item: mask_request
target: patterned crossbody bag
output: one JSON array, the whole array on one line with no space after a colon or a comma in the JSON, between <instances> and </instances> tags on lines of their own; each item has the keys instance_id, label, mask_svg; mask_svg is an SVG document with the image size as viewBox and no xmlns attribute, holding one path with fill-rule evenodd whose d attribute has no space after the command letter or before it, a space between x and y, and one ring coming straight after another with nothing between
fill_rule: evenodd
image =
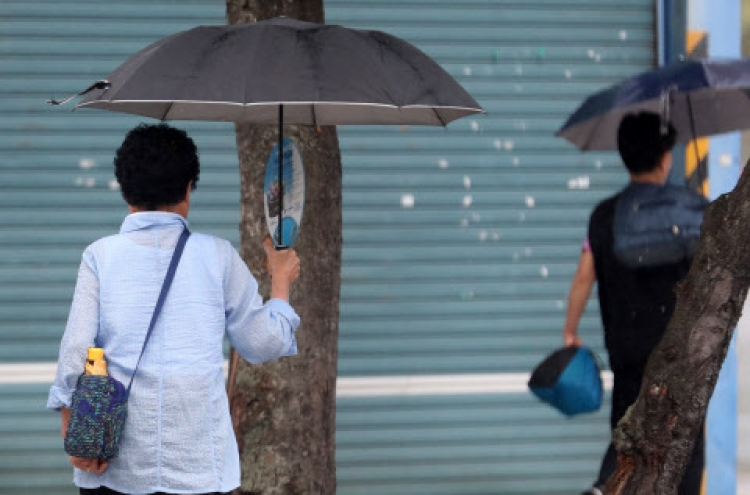
<instances>
[{"instance_id":1,"label":"patterned crossbody bag","mask_svg":"<svg viewBox=\"0 0 750 495\"><path fill-rule=\"evenodd\" d=\"M127 416L127 404L134 377L174 277L182 252L190 234L186 227L180 237L176 246L152 316L142 349L127 388L119 381L109 376L83 374L79 376L72 399L70 420L64 442L64 448L69 455L84 458L110 460L118 455L121 438Z\"/></svg>"}]
</instances>

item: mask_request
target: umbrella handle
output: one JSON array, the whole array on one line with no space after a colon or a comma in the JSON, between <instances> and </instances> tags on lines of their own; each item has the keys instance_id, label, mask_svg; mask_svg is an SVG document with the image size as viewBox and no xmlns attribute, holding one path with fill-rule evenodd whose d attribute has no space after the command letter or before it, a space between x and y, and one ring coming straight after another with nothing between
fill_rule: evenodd
<instances>
[{"instance_id":1,"label":"umbrella handle","mask_svg":"<svg viewBox=\"0 0 750 495\"><path fill-rule=\"evenodd\" d=\"M705 179L701 171L700 166L700 152L698 146L697 138L698 138L695 125L694 114L690 97L690 93L686 93L686 99L688 110L690 126L692 137L693 148L695 153L696 162L696 170L698 173L698 178L700 182L700 186L701 190L702 190Z\"/></svg>"},{"instance_id":2,"label":"umbrella handle","mask_svg":"<svg viewBox=\"0 0 750 495\"><path fill-rule=\"evenodd\" d=\"M277 232L277 241L274 245L274 248L279 251L289 249L289 247L283 244L283 214L284 204L283 200L285 191L283 180L283 138L283 104L279 106L279 118L278 141L278 158L279 162L278 171L279 197L278 223Z\"/></svg>"}]
</instances>

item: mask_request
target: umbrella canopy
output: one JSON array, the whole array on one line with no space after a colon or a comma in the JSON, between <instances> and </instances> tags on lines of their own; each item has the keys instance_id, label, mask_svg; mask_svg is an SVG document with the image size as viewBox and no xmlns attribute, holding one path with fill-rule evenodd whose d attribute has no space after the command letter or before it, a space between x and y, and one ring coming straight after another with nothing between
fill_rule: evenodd
<instances>
[{"instance_id":1,"label":"umbrella canopy","mask_svg":"<svg viewBox=\"0 0 750 495\"><path fill-rule=\"evenodd\" d=\"M673 124L677 131L677 141L683 143L695 138L733 131L750 127L750 59L720 61L700 60L683 62L642 73L588 97L555 135L566 139L582 150L617 150L617 130L622 117L628 113L647 110L660 113Z\"/></svg>"},{"instance_id":2,"label":"umbrella canopy","mask_svg":"<svg viewBox=\"0 0 750 495\"><path fill-rule=\"evenodd\" d=\"M323 125L368 124L402 124L445 125L458 118L484 111L455 80L427 55L405 41L382 32L349 29L341 26L310 23L282 17L255 23L220 26L200 26L160 40L132 56L110 75L104 88L92 90L78 106L111 110L168 120L226 121L279 124L279 107L283 105L283 122L289 124Z\"/></svg>"}]
</instances>

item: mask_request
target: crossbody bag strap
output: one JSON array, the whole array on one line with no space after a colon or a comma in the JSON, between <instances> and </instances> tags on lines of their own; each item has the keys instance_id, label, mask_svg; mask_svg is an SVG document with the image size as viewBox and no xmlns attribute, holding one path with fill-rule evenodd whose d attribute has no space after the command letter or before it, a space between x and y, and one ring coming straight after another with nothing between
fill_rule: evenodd
<instances>
[{"instance_id":1,"label":"crossbody bag strap","mask_svg":"<svg viewBox=\"0 0 750 495\"><path fill-rule=\"evenodd\" d=\"M154 328L155 324L164 304L168 292L171 285L184 248L190 234L190 231L185 227L177 243L160 292L141 351L129 383L127 390L129 395L135 375L145 350L146 346Z\"/></svg>"}]
</instances>

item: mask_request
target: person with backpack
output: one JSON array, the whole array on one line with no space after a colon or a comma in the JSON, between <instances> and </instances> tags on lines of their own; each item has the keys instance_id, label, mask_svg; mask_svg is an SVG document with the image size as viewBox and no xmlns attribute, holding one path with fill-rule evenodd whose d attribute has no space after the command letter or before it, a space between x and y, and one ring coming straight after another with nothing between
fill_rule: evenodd
<instances>
[{"instance_id":1,"label":"person with backpack","mask_svg":"<svg viewBox=\"0 0 750 495\"><path fill-rule=\"evenodd\" d=\"M618 151L629 173L629 183L623 190L599 203L590 216L588 233L570 289L566 319L563 329L564 346L582 346L583 342L578 334L578 326L593 286L597 283L599 304L605 343L614 380L610 425L613 431L627 410L637 400L648 358L665 332L675 306L675 285L687 275L698 242L703 212L708 203L706 199L685 187L667 184L676 136L675 128L651 111L625 115L618 129ZM704 437L700 434L678 491L678 495L699 495L704 463ZM607 481L617 468L617 453L611 442L603 458L597 481L583 494L600 495Z\"/></svg>"}]
</instances>

